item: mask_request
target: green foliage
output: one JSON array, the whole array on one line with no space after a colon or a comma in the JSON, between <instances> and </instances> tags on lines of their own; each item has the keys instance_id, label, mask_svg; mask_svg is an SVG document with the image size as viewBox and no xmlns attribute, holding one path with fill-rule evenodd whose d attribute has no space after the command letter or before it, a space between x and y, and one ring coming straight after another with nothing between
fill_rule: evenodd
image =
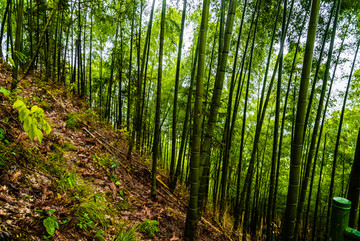
<instances>
[{"instance_id":1,"label":"green foliage","mask_svg":"<svg viewBox=\"0 0 360 241\"><path fill-rule=\"evenodd\" d=\"M36 136L41 144L43 138L43 134L42 129L46 134L50 134L51 130L51 129L50 125L46 122L44 113L43 109L35 105L31 107L31 110L28 109L25 104L22 100L18 100L13 104L13 108L14 108L18 109L19 113L19 119L23 125L24 130L29 133L29 137L32 141Z\"/></svg>"},{"instance_id":2,"label":"green foliage","mask_svg":"<svg viewBox=\"0 0 360 241\"><path fill-rule=\"evenodd\" d=\"M25 54L21 52L17 51L14 51L14 53L19 61L21 62L19 63L24 63L26 58ZM15 66L14 64L13 66Z\"/></svg>"},{"instance_id":3,"label":"green foliage","mask_svg":"<svg viewBox=\"0 0 360 241\"><path fill-rule=\"evenodd\" d=\"M89 109L84 112L86 113L72 112L71 112L67 114L66 127L72 130L75 130L81 128L85 119L86 121L93 120L96 116L95 112L93 110Z\"/></svg>"},{"instance_id":4,"label":"green foliage","mask_svg":"<svg viewBox=\"0 0 360 241\"><path fill-rule=\"evenodd\" d=\"M117 167L118 165L119 167L119 162L115 157L108 154L101 154L99 155L95 154L94 153L93 158L99 166L99 167L106 168L112 168L112 169Z\"/></svg>"},{"instance_id":5,"label":"green foliage","mask_svg":"<svg viewBox=\"0 0 360 241\"><path fill-rule=\"evenodd\" d=\"M64 192L65 192L70 189L79 192L80 194L84 191L83 190L81 183L78 180L77 176L75 175L74 171L69 172L71 173L64 173L59 182L59 185Z\"/></svg>"},{"instance_id":6,"label":"green foliage","mask_svg":"<svg viewBox=\"0 0 360 241\"><path fill-rule=\"evenodd\" d=\"M47 232L50 236L51 237L54 235L55 231L55 229L59 229L59 225L55 218L52 216L51 215L56 211L53 209L49 209L51 210L35 210L40 213L42 218L44 218L43 220L43 224L46 229ZM48 237L44 236L45 239L48 239Z\"/></svg>"},{"instance_id":7,"label":"green foliage","mask_svg":"<svg viewBox=\"0 0 360 241\"><path fill-rule=\"evenodd\" d=\"M10 63L10 64L12 67L15 66L15 62L14 61L10 56L12 56L11 52L9 50L7 53L8 59Z\"/></svg>"},{"instance_id":8,"label":"green foliage","mask_svg":"<svg viewBox=\"0 0 360 241\"><path fill-rule=\"evenodd\" d=\"M155 220L144 219L146 220L138 226L139 229L147 234L148 234L149 237L153 238L158 231L158 225L159 223Z\"/></svg>"},{"instance_id":9,"label":"green foliage","mask_svg":"<svg viewBox=\"0 0 360 241\"><path fill-rule=\"evenodd\" d=\"M9 91L2 87L0 87L0 94L1 92L4 96L9 97L10 95L10 91Z\"/></svg>"},{"instance_id":10,"label":"green foliage","mask_svg":"<svg viewBox=\"0 0 360 241\"><path fill-rule=\"evenodd\" d=\"M76 220L79 227L87 232L89 228L93 230L98 231L97 226L99 226L106 231L108 225L108 221L105 215L109 215L112 213L102 200L93 195L88 198L84 200L76 207L75 214Z\"/></svg>"},{"instance_id":11,"label":"green foliage","mask_svg":"<svg viewBox=\"0 0 360 241\"><path fill-rule=\"evenodd\" d=\"M78 222L77 224L79 227L87 232L88 232L88 228L92 228L94 227L94 223L90 218L88 213L84 213L82 217L78 218Z\"/></svg>"},{"instance_id":12,"label":"green foliage","mask_svg":"<svg viewBox=\"0 0 360 241\"><path fill-rule=\"evenodd\" d=\"M129 211L131 211L131 207L129 203L129 196L125 196L124 192L121 189L119 192L119 195L123 198L118 202L117 207L118 209L124 211L124 210Z\"/></svg>"},{"instance_id":13,"label":"green foliage","mask_svg":"<svg viewBox=\"0 0 360 241\"><path fill-rule=\"evenodd\" d=\"M55 219L54 217L50 216L48 217L47 218L43 220L43 225L45 226L47 233L51 236L53 236L55 232L55 229L59 229L59 227L58 223Z\"/></svg>"},{"instance_id":14,"label":"green foliage","mask_svg":"<svg viewBox=\"0 0 360 241\"><path fill-rule=\"evenodd\" d=\"M6 131L4 129L0 128L0 145L6 144L5 145L9 144L9 141L6 139L5 134L6 136Z\"/></svg>"},{"instance_id":15,"label":"green foliage","mask_svg":"<svg viewBox=\"0 0 360 241\"><path fill-rule=\"evenodd\" d=\"M118 241L135 241L137 240L136 236L136 232L138 228L138 226L134 225L130 230L126 230L122 228L121 230L116 233L115 240Z\"/></svg>"},{"instance_id":16,"label":"green foliage","mask_svg":"<svg viewBox=\"0 0 360 241\"><path fill-rule=\"evenodd\" d=\"M81 118L79 113L75 112L71 112L67 114L67 120L65 121L66 123L66 127L72 130L75 130L80 128L81 126Z\"/></svg>"},{"instance_id":17,"label":"green foliage","mask_svg":"<svg viewBox=\"0 0 360 241\"><path fill-rule=\"evenodd\" d=\"M101 235L106 231L102 230L98 230L95 235L95 236L99 238L100 240L105 241L105 238Z\"/></svg>"}]
</instances>

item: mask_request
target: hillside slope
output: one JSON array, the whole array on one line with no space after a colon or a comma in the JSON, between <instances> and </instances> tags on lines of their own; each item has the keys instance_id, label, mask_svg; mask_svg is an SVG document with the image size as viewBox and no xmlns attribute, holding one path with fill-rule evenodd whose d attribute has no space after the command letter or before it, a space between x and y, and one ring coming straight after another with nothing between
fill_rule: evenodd
<instances>
[{"instance_id":1,"label":"hillside slope","mask_svg":"<svg viewBox=\"0 0 360 241\"><path fill-rule=\"evenodd\" d=\"M39 76L29 76L19 83L17 94L9 97L0 92L0 217L1 229L0 240L6 240L9 235L15 240L181 240L185 222L186 207L183 202L169 192L164 185L159 185L157 201L152 200L150 196L150 171L136 152L128 162L124 155L127 149L127 141L125 135L119 131L114 131L110 127L99 121L95 113L80 99L70 94L59 84L41 82ZM36 138L32 142L19 120L17 110L11 106L17 98L25 102L28 108L37 105L44 110L46 118L52 129L50 135L44 135L41 145ZM207 222L201 225L200 234L201 240L226 240L218 230ZM11 78L10 67L0 63L0 88L9 89Z\"/></svg>"}]
</instances>

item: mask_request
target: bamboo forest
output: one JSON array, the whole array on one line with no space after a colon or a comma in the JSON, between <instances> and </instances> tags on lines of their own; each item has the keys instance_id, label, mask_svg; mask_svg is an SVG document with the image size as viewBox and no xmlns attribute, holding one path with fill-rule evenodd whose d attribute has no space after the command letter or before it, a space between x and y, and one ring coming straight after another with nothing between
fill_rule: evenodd
<instances>
[{"instance_id":1,"label":"bamboo forest","mask_svg":"<svg viewBox=\"0 0 360 241\"><path fill-rule=\"evenodd\" d=\"M359 240L360 154L360 1L356 0L0 0L0 240L229 240Z\"/></svg>"}]
</instances>

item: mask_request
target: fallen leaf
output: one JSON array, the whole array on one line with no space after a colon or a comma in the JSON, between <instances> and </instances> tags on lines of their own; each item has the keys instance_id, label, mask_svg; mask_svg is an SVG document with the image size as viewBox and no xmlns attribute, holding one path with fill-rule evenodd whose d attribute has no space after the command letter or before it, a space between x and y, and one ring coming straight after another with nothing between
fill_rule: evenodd
<instances>
[{"instance_id":1,"label":"fallen leaf","mask_svg":"<svg viewBox=\"0 0 360 241\"><path fill-rule=\"evenodd\" d=\"M117 191L116 185L112 182L110 183L109 184L110 188L113 193L113 197L115 200Z\"/></svg>"},{"instance_id":2,"label":"fallen leaf","mask_svg":"<svg viewBox=\"0 0 360 241\"><path fill-rule=\"evenodd\" d=\"M18 170L20 171L15 172L12 176L10 180L12 182L16 182L17 180L21 174L21 170Z\"/></svg>"}]
</instances>

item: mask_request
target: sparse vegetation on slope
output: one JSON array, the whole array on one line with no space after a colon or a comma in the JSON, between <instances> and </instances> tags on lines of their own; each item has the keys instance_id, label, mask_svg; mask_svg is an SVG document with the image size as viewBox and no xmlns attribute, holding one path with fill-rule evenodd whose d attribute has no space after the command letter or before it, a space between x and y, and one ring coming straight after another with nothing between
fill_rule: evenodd
<instances>
[{"instance_id":1,"label":"sparse vegetation on slope","mask_svg":"<svg viewBox=\"0 0 360 241\"><path fill-rule=\"evenodd\" d=\"M40 76L29 76L19 83L17 94L11 95L0 91L0 221L3 236L8 234L16 240L156 240L180 240L185 222L185 208L181 201L166 192L164 186L160 186L157 202L150 199L150 171L140 156L135 153L130 162L126 161L127 140L121 131L115 131L98 120L97 116L83 101L68 93L61 85L42 82ZM28 137L18 116L18 111L13 106L14 100L20 98L30 111L32 106L38 106L44 110L44 118L51 127L51 132L43 136L41 143ZM6 90L10 87L11 73L6 65L0 63L0 89ZM222 240L221 233L215 232L206 224L202 231L202 240Z\"/></svg>"}]
</instances>

